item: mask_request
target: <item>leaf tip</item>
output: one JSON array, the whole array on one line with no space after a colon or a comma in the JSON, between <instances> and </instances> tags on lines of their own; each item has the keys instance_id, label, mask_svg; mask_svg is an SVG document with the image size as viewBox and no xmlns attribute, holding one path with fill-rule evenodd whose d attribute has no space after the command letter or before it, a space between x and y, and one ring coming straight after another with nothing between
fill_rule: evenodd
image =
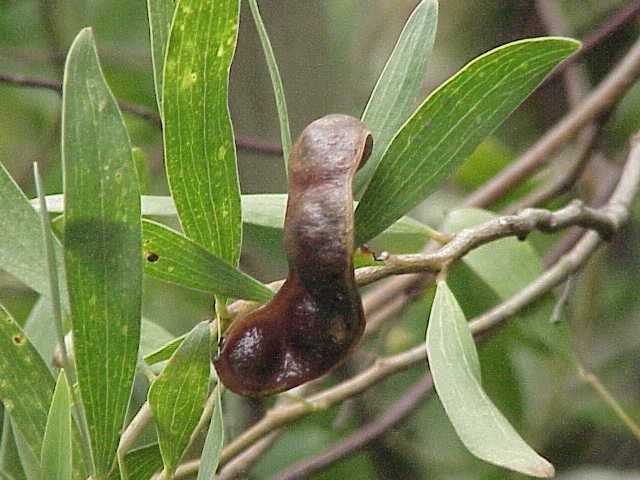
<instances>
[{"instance_id":1,"label":"leaf tip","mask_svg":"<svg viewBox=\"0 0 640 480\"><path fill-rule=\"evenodd\" d=\"M551 478L555 476L555 469L552 464L542 457L538 456L539 462L534 468L530 468L528 472L523 472L539 478Z\"/></svg>"}]
</instances>

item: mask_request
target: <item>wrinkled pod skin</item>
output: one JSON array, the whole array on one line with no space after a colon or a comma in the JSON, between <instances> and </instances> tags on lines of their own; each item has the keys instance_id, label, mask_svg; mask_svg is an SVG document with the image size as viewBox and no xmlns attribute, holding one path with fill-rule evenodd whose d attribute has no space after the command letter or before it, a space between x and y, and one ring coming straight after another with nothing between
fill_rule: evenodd
<instances>
[{"instance_id":1,"label":"wrinkled pod skin","mask_svg":"<svg viewBox=\"0 0 640 480\"><path fill-rule=\"evenodd\" d=\"M249 396L262 396L282 392L324 375L342 362L363 336L365 323L361 299L355 283L352 259L354 238L352 179L356 171L368 159L372 146L372 135L358 119L344 115L328 115L308 125L293 147L288 162L289 194L284 229L289 271L286 282L269 303L233 322L221 341L220 352L214 363L221 382L234 392Z\"/></svg>"}]
</instances>

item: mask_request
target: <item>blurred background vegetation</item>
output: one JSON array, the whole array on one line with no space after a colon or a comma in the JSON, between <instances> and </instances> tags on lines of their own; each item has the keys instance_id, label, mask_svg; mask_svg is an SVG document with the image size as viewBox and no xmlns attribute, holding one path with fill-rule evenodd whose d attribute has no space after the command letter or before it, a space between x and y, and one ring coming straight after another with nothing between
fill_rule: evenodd
<instances>
[{"instance_id":1,"label":"blurred background vegetation","mask_svg":"<svg viewBox=\"0 0 640 480\"><path fill-rule=\"evenodd\" d=\"M359 116L402 27L416 0L284 0L260 3L282 73L294 137L309 122L325 114L339 112ZM524 437L556 465L563 479L640 479L640 444L602 401L574 372L548 354L543 346L527 345L507 350L501 344L509 329L484 343L480 350L489 394ZM155 110L145 0L0 0L0 72L61 82L65 53L73 37L83 26L93 26L105 75L118 99ZM634 419L640 419L640 211L636 206L634 219L579 275L566 312L573 325L575 348ZM400 428L373 443L367 449L316 478L351 478L499 479L520 477L475 460L459 443L436 398L431 398ZM424 83L425 95L476 55L511 40L547 34L533 0L441 0L437 40ZM32 161L39 161L49 194L61 192L60 143L60 95L54 91L0 83L0 159L29 197L33 197ZM524 150L569 109L563 84L559 79L539 89L477 152L451 184L415 210L416 216L436 227L462 197ZM326 447L383 411L424 372L415 368L375 387L345 407L313 416L289 428L251 474L256 478L267 478L293 462ZM279 131L270 80L247 4L243 5L238 49L232 71L230 106L237 135L256 142L279 143ZM147 279L143 314L177 336L210 314L211 300L207 296ZM630 134L640 128L640 88L634 87L607 121L598 147L612 168L624 159ZM245 231L242 267L265 282L281 278L286 269L277 232L254 229ZM384 334L367 346L385 353L397 352L423 340L430 299L428 292L389 325ZM161 133L156 123L125 113L132 140L148 157L145 193L168 195L162 157ZM242 190L246 193L286 191L281 156L238 150ZM558 0L573 37L583 38L631 2L625 0ZM598 83L640 33L638 19L616 32L587 57L585 64L589 82ZM6 274L0 273L0 300L20 322L26 320L37 296ZM239 434L263 406L227 395L228 435ZM575 196L590 199L594 174L587 172L573 190L550 205L554 207ZM529 183L541 183L572 157L573 147L568 147L552 164ZM469 316L488 306L479 289L471 289L465 307ZM532 236L542 255L555 237ZM419 249L422 245L378 246L405 252Z\"/></svg>"}]
</instances>

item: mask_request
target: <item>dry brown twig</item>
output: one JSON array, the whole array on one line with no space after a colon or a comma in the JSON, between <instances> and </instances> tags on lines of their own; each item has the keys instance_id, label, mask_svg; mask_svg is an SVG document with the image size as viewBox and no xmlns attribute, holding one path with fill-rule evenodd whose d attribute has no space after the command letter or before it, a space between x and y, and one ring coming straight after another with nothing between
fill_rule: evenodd
<instances>
[{"instance_id":1,"label":"dry brown twig","mask_svg":"<svg viewBox=\"0 0 640 480\"><path fill-rule=\"evenodd\" d=\"M0 83L5 83L25 87L38 88L47 89L61 94L63 89L61 82L22 75L6 73L0 73ZM248 151L252 151L266 154L281 155L283 150L280 146L265 142L253 140L242 137L236 137L236 143L237 147ZM149 121L158 127L163 126L160 117L155 111L143 106L126 102L119 102L119 107L123 112L127 112Z\"/></svg>"}]
</instances>

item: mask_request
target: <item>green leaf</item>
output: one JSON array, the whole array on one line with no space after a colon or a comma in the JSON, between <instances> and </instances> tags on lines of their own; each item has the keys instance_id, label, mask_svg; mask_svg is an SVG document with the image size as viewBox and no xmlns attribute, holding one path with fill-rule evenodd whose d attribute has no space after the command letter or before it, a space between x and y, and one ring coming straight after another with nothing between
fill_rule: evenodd
<instances>
[{"instance_id":1,"label":"green leaf","mask_svg":"<svg viewBox=\"0 0 640 480\"><path fill-rule=\"evenodd\" d=\"M415 108L425 73L427 61L430 58L437 28L438 4L437 0L423 0L416 7L407 21L393 50L380 76L362 116L362 121L371 130L374 140L374 147L370 157L354 178L354 193L358 198L362 195L390 141Z\"/></svg>"},{"instance_id":2,"label":"green leaf","mask_svg":"<svg viewBox=\"0 0 640 480\"><path fill-rule=\"evenodd\" d=\"M506 300L519 292L544 273L542 259L528 241L518 239L514 237L507 237L476 248L465 255L462 260L497 296L501 300ZM519 316L524 321L516 323L522 335L536 338L565 360L571 362L573 358L573 351L566 322L555 324L549 322L554 303L554 296L549 294L536 303L535 308L530 308ZM496 213L480 209L467 208L451 211L445 222L445 229L452 233L497 219Z\"/></svg>"},{"instance_id":3,"label":"green leaf","mask_svg":"<svg viewBox=\"0 0 640 480\"><path fill-rule=\"evenodd\" d=\"M91 30L85 28L74 40L67 59L63 97L63 154L65 197L65 231L66 263L79 388L86 415L96 476L104 476L109 472L113 463L129 400L135 371L139 341L142 281L142 265L139 191L128 134L116 102L102 75Z\"/></svg>"},{"instance_id":4,"label":"green leaf","mask_svg":"<svg viewBox=\"0 0 640 480\"><path fill-rule=\"evenodd\" d=\"M519 240L515 237L507 237L476 248L465 255L462 260L494 290L501 299L506 299L514 295L544 272L541 260L538 254L528 242ZM446 218L445 227L448 232L455 233L466 228L470 228L497 218L495 213L481 209L467 208L452 211Z\"/></svg>"},{"instance_id":5,"label":"green leaf","mask_svg":"<svg viewBox=\"0 0 640 480\"><path fill-rule=\"evenodd\" d=\"M462 442L472 454L485 461L519 472L538 477L550 477L554 475L554 467L529 447L490 400L481 387L480 366L475 345L465 317L456 299L445 282L438 282L427 331L427 350L430 367L437 393L453 426Z\"/></svg>"},{"instance_id":6,"label":"green leaf","mask_svg":"<svg viewBox=\"0 0 640 480\"><path fill-rule=\"evenodd\" d=\"M148 365L153 365L162 361L169 359L181 344L184 340L186 338L186 334L175 338L156 350L146 355L143 359Z\"/></svg>"},{"instance_id":7,"label":"green leaf","mask_svg":"<svg viewBox=\"0 0 640 480\"><path fill-rule=\"evenodd\" d=\"M151 180L149 166L149 159L146 153L140 148L134 147L132 150L132 154L137 175L139 183L140 192L145 194L148 190L148 187Z\"/></svg>"},{"instance_id":8,"label":"green leaf","mask_svg":"<svg viewBox=\"0 0 640 480\"><path fill-rule=\"evenodd\" d=\"M41 456L41 466L43 478L54 480L67 480L71 478L72 472L72 448L71 425L71 399L69 389L64 372L59 373L50 408L45 431Z\"/></svg>"},{"instance_id":9,"label":"green leaf","mask_svg":"<svg viewBox=\"0 0 640 480\"><path fill-rule=\"evenodd\" d=\"M0 218L0 229L3 233L0 243L0 269L10 273L26 285L43 294L49 295L49 284L46 266L46 259L40 220L37 213L2 164L0 164L0 203L3 209ZM56 254L59 260L62 259L60 243L56 241Z\"/></svg>"},{"instance_id":10,"label":"green leaf","mask_svg":"<svg viewBox=\"0 0 640 480\"><path fill-rule=\"evenodd\" d=\"M222 413L221 394L220 386L218 385L211 422L207 434L201 456L202 460L197 476L197 480L208 480L213 478L218 467L224 441L224 429Z\"/></svg>"},{"instance_id":11,"label":"green leaf","mask_svg":"<svg viewBox=\"0 0 640 480\"><path fill-rule=\"evenodd\" d=\"M156 323L146 319L142 319L141 331L140 354L144 356L150 354L173 340L174 336L164 328Z\"/></svg>"},{"instance_id":12,"label":"green leaf","mask_svg":"<svg viewBox=\"0 0 640 480\"><path fill-rule=\"evenodd\" d=\"M40 466L40 458L35 454L22 434L19 428L13 420L11 423L13 430L13 435L22 466L26 476L30 480L42 480L42 474Z\"/></svg>"},{"instance_id":13,"label":"green leaf","mask_svg":"<svg viewBox=\"0 0 640 480\"><path fill-rule=\"evenodd\" d=\"M63 368L71 369L64 343L65 331L63 325L63 319L61 291L62 291L59 281L60 276L56 259L56 240L52 228L49 215L46 209L46 202L44 194L44 187L37 162L34 162L34 176L39 203L42 232L49 283L50 288L49 295L51 306L51 319L55 326L58 345L62 347Z\"/></svg>"},{"instance_id":14,"label":"green leaf","mask_svg":"<svg viewBox=\"0 0 640 480\"><path fill-rule=\"evenodd\" d=\"M163 81L164 66L171 23L174 16L176 0L147 0L147 5L152 59L154 76L154 82L156 95L159 111L162 116L162 103Z\"/></svg>"},{"instance_id":15,"label":"green leaf","mask_svg":"<svg viewBox=\"0 0 640 480\"><path fill-rule=\"evenodd\" d=\"M240 192L238 179L234 138L227 102L229 68L234 54L238 27L239 0L179 0L170 36L165 69L163 98L166 165L171 192L175 202L182 228L187 236L232 265L236 265L239 255L241 232Z\"/></svg>"},{"instance_id":16,"label":"green leaf","mask_svg":"<svg viewBox=\"0 0 640 480\"><path fill-rule=\"evenodd\" d=\"M148 480L152 477L154 473L161 469L163 465L158 444L153 444L138 448L127 453L125 457L125 462L127 466L127 480ZM108 478L111 480L121 480L120 472L116 469Z\"/></svg>"},{"instance_id":17,"label":"green leaf","mask_svg":"<svg viewBox=\"0 0 640 480\"><path fill-rule=\"evenodd\" d=\"M20 328L4 309L0 305L0 400L20 431L26 443L34 456L39 459L47 420L47 416L54 387L54 380L48 367L35 348Z\"/></svg>"},{"instance_id":18,"label":"green leaf","mask_svg":"<svg viewBox=\"0 0 640 480\"><path fill-rule=\"evenodd\" d=\"M378 234L440 187L485 138L534 90L557 64L579 48L579 42L561 38L539 38L517 41L497 48L475 59L432 93L395 135L385 152L355 213L356 229L356 245L365 242Z\"/></svg>"},{"instance_id":19,"label":"green leaf","mask_svg":"<svg viewBox=\"0 0 640 480\"><path fill-rule=\"evenodd\" d=\"M0 471L6 476L2 478L8 478L12 480L28 480L21 463L16 443L14 438L11 418L5 409L3 415L2 430L0 448Z\"/></svg>"},{"instance_id":20,"label":"green leaf","mask_svg":"<svg viewBox=\"0 0 640 480\"><path fill-rule=\"evenodd\" d=\"M243 221L248 224L274 229L283 229L287 200L287 194L251 194L253 195L242 195ZM384 232L385 235L397 235L414 236L422 238L429 238L432 234L433 230L420 222L409 217L402 217Z\"/></svg>"},{"instance_id":21,"label":"green leaf","mask_svg":"<svg viewBox=\"0 0 640 480\"><path fill-rule=\"evenodd\" d=\"M212 254L202 246L163 225L145 220L143 224L143 246L145 261L145 273L162 280L182 285L187 287L228 297L240 298L265 302L269 301L273 295L273 291L263 284L243 273L231 265Z\"/></svg>"},{"instance_id":22,"label":"green leaf","mask_svg":"<svg viewBox=\"0 0 640 480\"><path fill-rule=\"evenodd\" d=\"M244 194L242 198L243 223L271 229L283 229L287 198L287 194ZM391 236L397 235L415 237L423 239L432 237L433 233L432 228L412 218L406 216L401 218L382 233ZM141 196L142 204L142 216L175 217L177 213L173 199L168 196L160 196L145 195ZM48 211L52 213L64 213L64 196L58 194L46 196L46 203ZM30 201L35 205L38 199Z\"/></svg>"},{"instance_id":23,"label":"green leaf","mask_svg":"<svg viewBox=\"0 0 640 480\"><path fill-rule=\"evenodd\" d=\"M40 296L33 307L24 325L24 329L25 333L40 355L44 359L49 363L52 359L55 351L57 340L57 332L53 320L53 307L50 299L44 296Z\"/></svg>"},{"instance_id":24,"label":"green leaf","mask_svg":"<svg viewBox=\"0 0 640 480\"><path fill-rule=\"evenodd\" d=\"M249 4L260 40L267 64L273 88L280 126L282 148L285 163L288 161L289 153L292 143L286 101L283 84L269 37L262 19L257 2L256 0L249 0Z\"/></svg>"},{"instance_id":25,"label":"green leaf","mask_svg":"<svg viewBox=\"0 0 640 480\"><path fill-rule=\"evenodd\" d=\"M164 370L151 386L147 397L155 419L162 456L166 471L173 472L189 442L192 433L202 414L207 395L207 387L209 376L210 328L208 322L201 322L192 330L172 356Z\"/></svg>"}]
</instances>

